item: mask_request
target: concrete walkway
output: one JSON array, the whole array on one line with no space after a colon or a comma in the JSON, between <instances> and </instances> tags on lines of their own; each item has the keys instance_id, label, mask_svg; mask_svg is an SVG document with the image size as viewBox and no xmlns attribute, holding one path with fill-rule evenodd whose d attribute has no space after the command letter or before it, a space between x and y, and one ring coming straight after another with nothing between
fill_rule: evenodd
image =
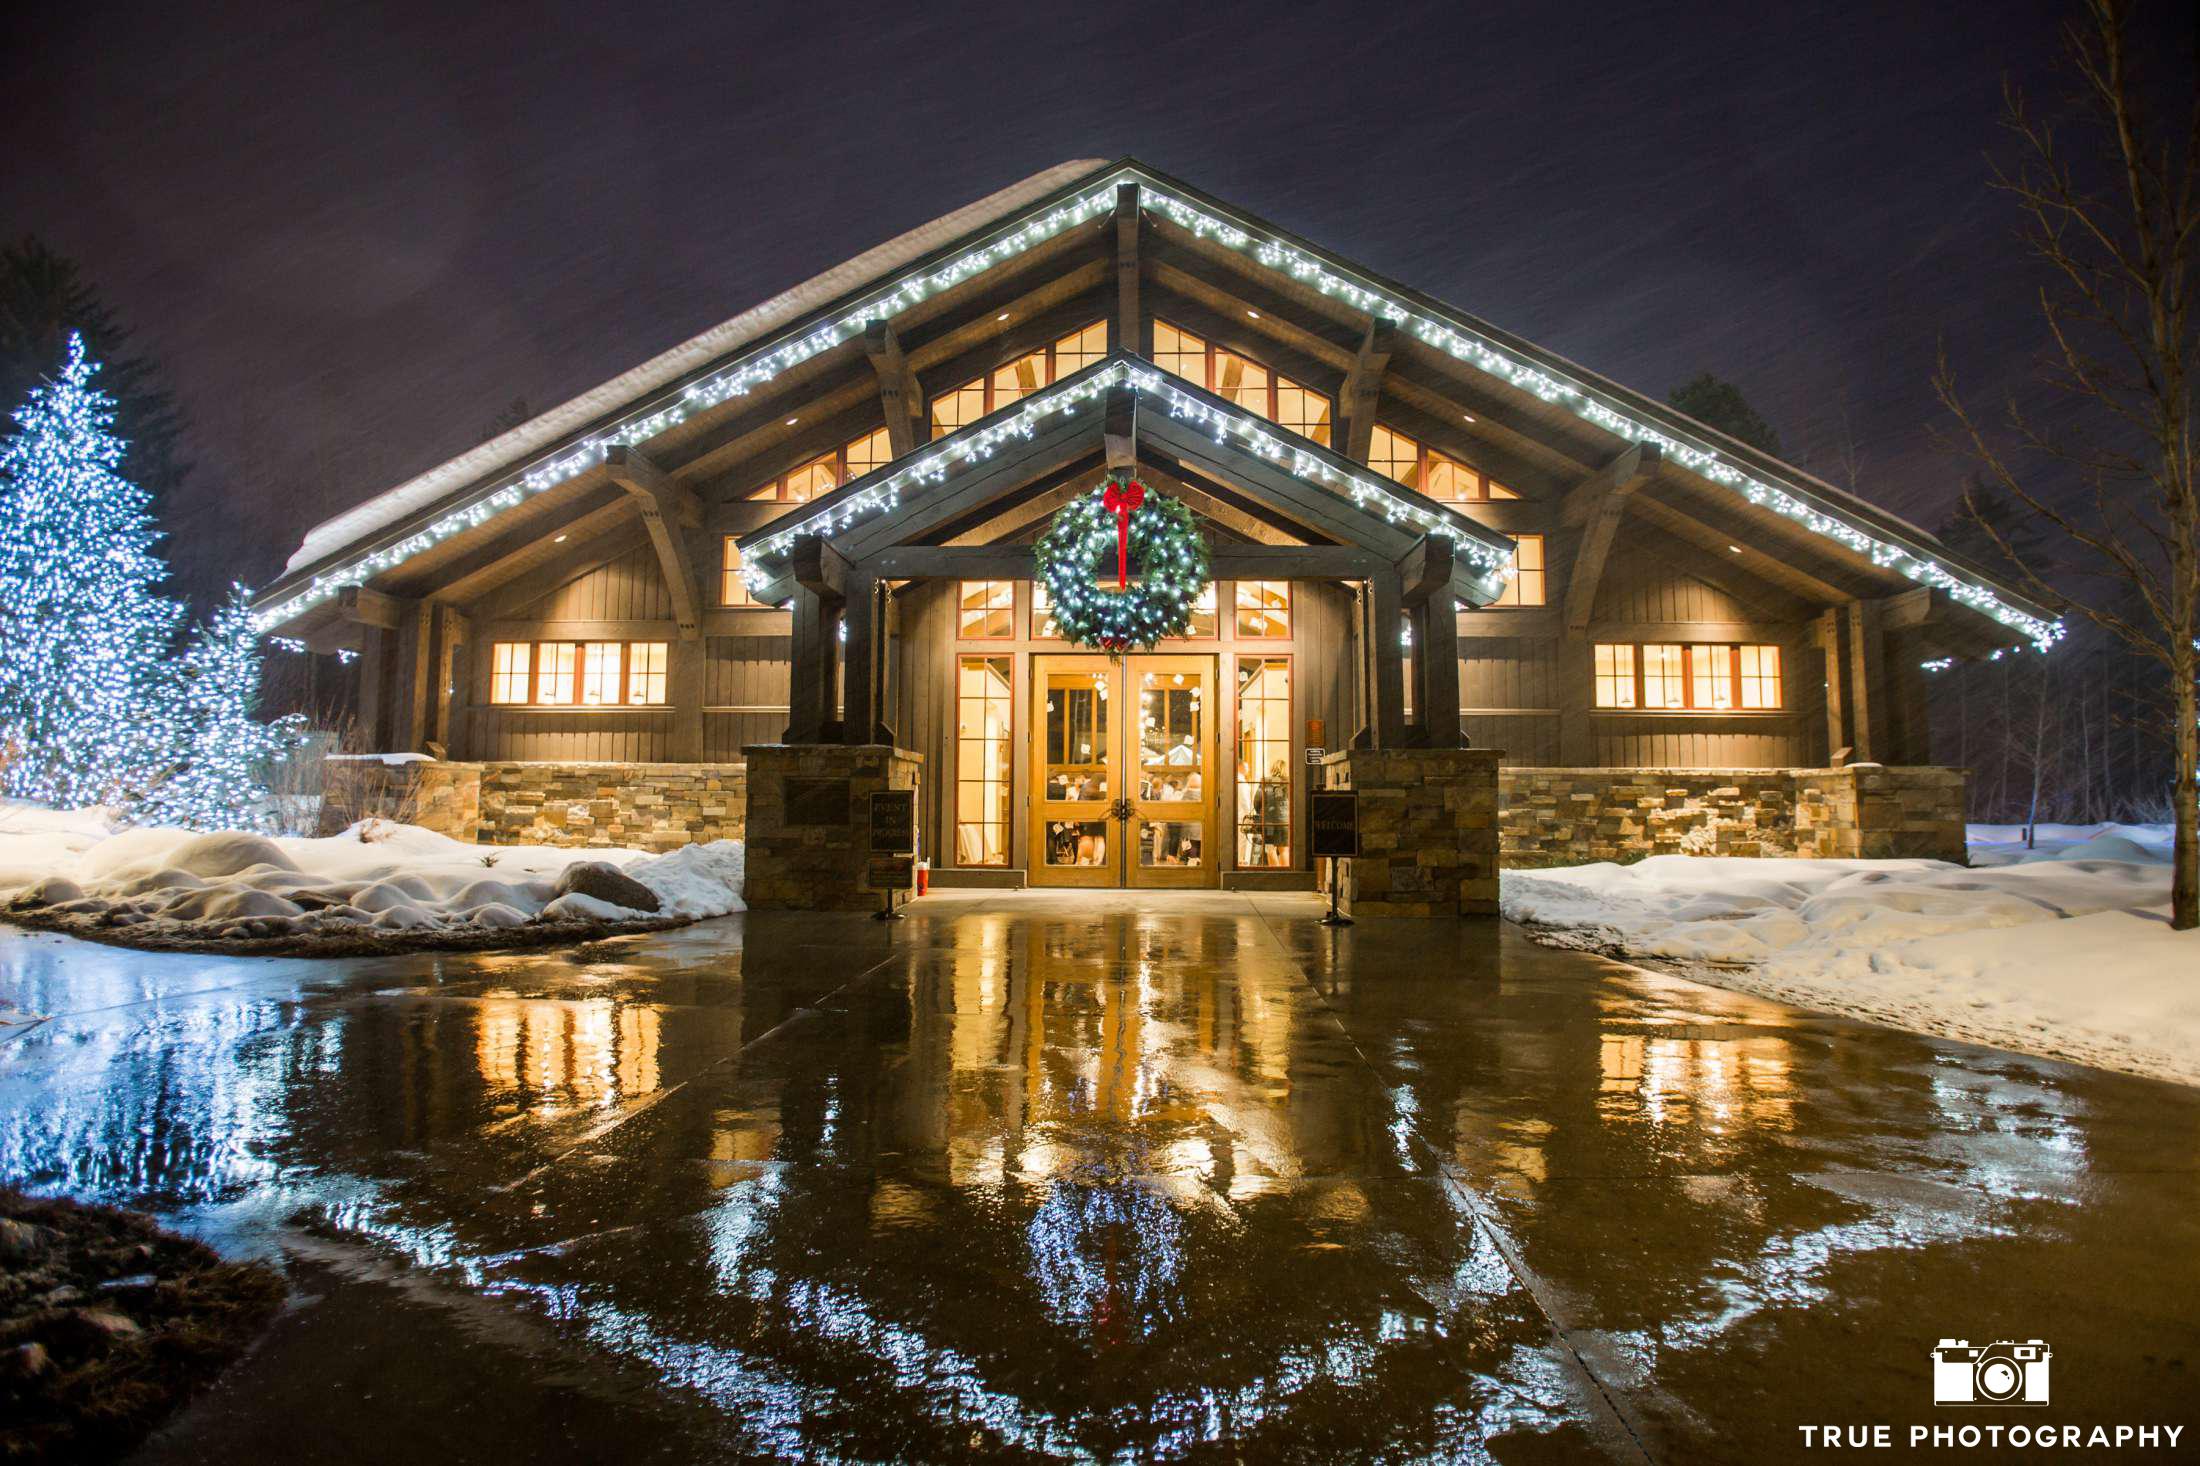
<instances>
[{"instance_id":1,"label":"concrete walkway","mask_svg":"<svg viewBox=\"0 0 2200 1466\"><path fill-rule=\"evenodd\" d=\"M964 893L931 896L904 921L757 915L570 952L310 963L145 955L22 933L0 933L0 998L45 1021L0 1027L0 1175L39 1188L154 1207L229 1251L283 1254L301 1298L264 1345L145 1451L144 1460L674 1461L748 1457L1645 1460L1762 1462L1801 1454L1801 1424L2181 1424L2200 1420L2200 1092L1857 1025L1534 944L1502 924L1370 923L1331 933L1308 896ZM2054 1400L2048 1411L1935 1411L1928 1352L1939 1338L2049 1340Z\"/></svg>"}]
</instances>

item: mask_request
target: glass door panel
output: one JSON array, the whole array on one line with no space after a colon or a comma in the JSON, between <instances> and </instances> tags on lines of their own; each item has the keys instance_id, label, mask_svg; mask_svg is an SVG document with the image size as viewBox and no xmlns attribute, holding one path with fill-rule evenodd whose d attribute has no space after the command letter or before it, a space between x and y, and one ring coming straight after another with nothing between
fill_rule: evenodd
<instances>
[{"instance_id":1,"label":"glass door panel","mask_svg":"<svg viewBox=\"0 0 2200 1466\"><path fill-rule=\"evenodd\" d=\"M1036 657L1033 684L1039 704L1033 725L1040 744L1033 765L1032 879L1035 884L1100 886L1118 884L1117 826L1111 818L1110 802L1121 797L1117 724L1109 715L1118 671L1105 657Z\"/></svg>"},{"instance_id":2,"label":"glass door panel","mask_svg":"<svg viewBox=\"0 0 2200 1466\"><path fill-rule=\"evenodd\" d=\"M1137 787L1131 791L1129 884L1140 886L1209 886L1215 884L1218 852L1213 842L1214 769L1211 695L1214 658L1201 656L1134 656L1125 661L1138 715L1128 743Z\"/></svg>"}]
</instances>

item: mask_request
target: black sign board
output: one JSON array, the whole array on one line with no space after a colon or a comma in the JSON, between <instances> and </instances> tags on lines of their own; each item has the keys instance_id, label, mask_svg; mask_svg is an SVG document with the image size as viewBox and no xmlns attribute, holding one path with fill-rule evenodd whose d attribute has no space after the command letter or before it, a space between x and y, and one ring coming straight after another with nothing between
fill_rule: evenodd
<instances>
[{"instance_id":1,"label":"black sign board","mask_svg":"<svg viewBox=\"0 0 2200 1466\"><path fill-rule=\"evenodd\" d=\"M908 854L872 853L867 857L866 883L872 891L890 891L907 889L914 884L914 861Z\"/></svg>"},{"instance_id":2,"label":"black sign board","mask_svg":"<svg viewBox=\"0 0 2200 1466\"><path fill-rule=\"evenodd\" d=\"M823 826L844 827L851 823L851 782L843 778L787 777L783 785L784 821L785 826Z\"/></svg>"},{"instance_id":3,"label":"black sign board","mask_svg":"<svg viewBox=\"0 0 2200 1466\"><path fill-rule=\"evenodd\" d=\"M915 840L916 828L915 792L911 790L874 791L870 796L869 851L873 854L913 855L916 848Z\"/></svg>"},{"instance_id":4,"label":"black sign board","mask_svg":"<svg viewBox=\"0 0 2200 1466\"><path fill-rule=\"evenodd\" d=\"M1319 766L1327 756L1328 751L1325 747L1310 744L1305 747L1304 754L1304 763L1309 766Z\"/></svg>"},{"instance_id":5,"label":"black sign board","mask_svg":"<svg viewBox=\"0 0 2200 1466\"><path fill-rule=\"evenodd\" d=\"M1317 790L1309 793L1310 854L1316 858L1353 858L1359 854L1359 833L1357 792L1349 790Z\"/></svg>"}]
</instances>

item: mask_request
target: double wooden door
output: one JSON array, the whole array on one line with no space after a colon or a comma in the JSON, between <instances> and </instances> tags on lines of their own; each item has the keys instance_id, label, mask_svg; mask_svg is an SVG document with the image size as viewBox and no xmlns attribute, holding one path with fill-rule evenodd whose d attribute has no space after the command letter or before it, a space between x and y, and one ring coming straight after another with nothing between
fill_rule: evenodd
<instances>
[{"instance_id":1,"label":"double wooden door","mask_svg":"<svg viewBox=\"0 0 2200 1466\"><path fill-rule=\"evenodd\" d=\"M1215 684L1216 658L1210 655L1127 654L1115 660L1101 655L1043 655L1035 658L1031 810L1030 878L1034 885L1192 888L1217 886L1221 854L1215 725L1223 702Z\"/></svg>"}]
</instances>

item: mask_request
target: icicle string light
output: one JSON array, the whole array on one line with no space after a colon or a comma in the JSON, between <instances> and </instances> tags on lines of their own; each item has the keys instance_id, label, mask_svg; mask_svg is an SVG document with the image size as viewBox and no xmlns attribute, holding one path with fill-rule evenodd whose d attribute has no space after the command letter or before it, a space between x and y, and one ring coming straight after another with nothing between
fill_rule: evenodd
<instances>
[{"instance_id":1,"label":"icicle string light","mask_svg":"<svg viewBox=\"0 0 2200 1466\"><path fill-rule=\"evenodd\" d=\"M258 613L259 625L269 628L600 463L607 446L640 444L701 411L766 385L784 371L861 334L872 321L889 319L931 295L976 278L1067 230L1113 212L1118 184L1137 184L1141 209L1413 335L1426 344L1546 403L1559 406L1627 442L1656 442L1674 463L1917 581L1935 588L2047 649L2064 635L2065 626L2009 605L1990 586L1960 576L1924 547L1904 544L1852 523L1800 491L1756 478L1711 447L1640 419L1581 383L1513 356L1466 323L1406 302L1306 249L1278 240L1175 195L1136 168L1117 169L1065 202L1010 225L985 244L935 268L916 271L870 296L861 305L793 340L742 358L684 388L674 401L659 403L556 454L415 532L314 578L305 588Z\"/></svg>"}]
</instances>

